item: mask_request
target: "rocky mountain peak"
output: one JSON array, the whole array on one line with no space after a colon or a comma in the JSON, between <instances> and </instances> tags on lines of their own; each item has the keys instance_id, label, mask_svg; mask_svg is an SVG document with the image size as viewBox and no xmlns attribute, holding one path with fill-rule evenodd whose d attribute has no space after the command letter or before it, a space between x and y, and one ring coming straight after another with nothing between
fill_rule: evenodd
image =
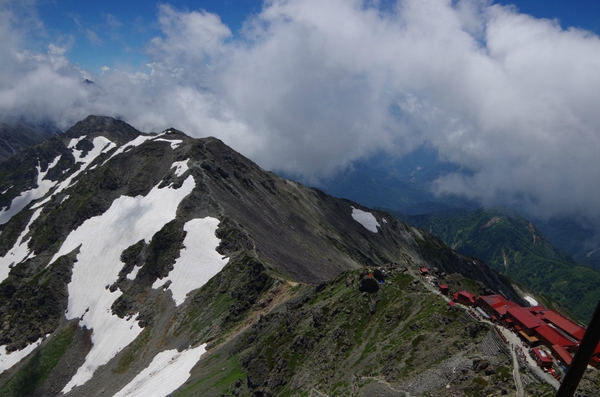
<instances>
[{"instance_id":1,"label":"rocky mountain peak","mask_svg":"<svg viewBox=\"0 0 600 397\"><path fill-rule=\"evenodd\" d=\"M105 136L118 145L120 145L130 141L142 133L125 122L111 117L105 116L90 115L83 120L78 122L64 133L63 136L70 139L84 136L91 139L101 135Z\"/></svg>"}]
</instances>

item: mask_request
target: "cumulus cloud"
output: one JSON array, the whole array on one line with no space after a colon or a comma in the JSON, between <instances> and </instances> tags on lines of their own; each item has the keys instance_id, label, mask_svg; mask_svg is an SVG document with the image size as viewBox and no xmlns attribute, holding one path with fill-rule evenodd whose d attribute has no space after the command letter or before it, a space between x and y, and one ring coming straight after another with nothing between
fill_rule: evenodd
<instances>
[{"instance_id":1,"label":"cumulus cloud","mask_svg":"<svg viewBox=\"0 0 600 397\"><path fill-rule=\"evenodd\" d=\"M158 131L171 125L195 136L215 135L265 167L293 174L312 182L351 165L354 161L378 154L401 156L424 144L437 149L441 158L472 170L469 174L451 174L435 182L437 193L463 194L488 204L518 199L543 215L583 214L599 218L600 176L600 114L595 110L600 99L600 38L581 29L562 29L558 22L520 14L516 8L497 5L485 0L401 0L382 10L378 2L354 0L266 0L261 12L246 20L241 37L235 37L218 16L204 11L182 11L166 4L159 7L157 19L162 33L147 44L151 73L133 73L112 69L90 78L104 88L100 91L80 84L86 73L70 63L62 48L52 44L46 53L25 51L17 39L0 44L0 109L53 118L66 127L91 113L119 116L141 129ZM14 25L0 13L0 30L9 37L19 37Z\"/></svg>"}]
</instances>

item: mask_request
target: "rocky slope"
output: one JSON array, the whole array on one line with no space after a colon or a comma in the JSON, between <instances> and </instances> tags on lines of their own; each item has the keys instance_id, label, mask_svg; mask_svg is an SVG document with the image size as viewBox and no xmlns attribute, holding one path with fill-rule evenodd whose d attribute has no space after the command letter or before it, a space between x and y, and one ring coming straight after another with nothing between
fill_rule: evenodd
<instances>
[{"instance_id":1,"label":"rocky slope","mask_svg":"<svg viewBox=\"0 0 600 397\"><path fill-rule=\"evenodd\" d=\"M321 392L340 395L371 395L382 387L392 395L444 392L448 395L501 394L512 387L506 375L511 363L494 342L493 331L445 305L444 301L415 278L416 268L429 265L454 290L467 287L474 292L502 292L513 300L521 301L508 279L474 259L455 253L432 234L351 202L337 199L266 172L215 138L193 139L172 128L160 134L142 134L123 122L92 115L64 133L11 158L0 167L0 222L2 229L0 236L0 395L14 396L173 395L307 395ZM367 292L362 280L366 271L382 265L390 275L382 287ZM445 382L422 382L422 376L438 377L442 375Z\"/></svg>"}]
</instances>

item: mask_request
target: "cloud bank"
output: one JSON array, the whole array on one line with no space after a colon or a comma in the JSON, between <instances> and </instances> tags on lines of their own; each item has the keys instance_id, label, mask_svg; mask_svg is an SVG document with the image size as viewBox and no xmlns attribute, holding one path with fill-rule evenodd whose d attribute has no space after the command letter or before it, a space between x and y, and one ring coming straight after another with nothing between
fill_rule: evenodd
<instances>
[{"instance_id":1,"label":"cloud bank","mask_svg":"<svg viewBox=\"0 0 600 397\"><path fill-rule=\"evenodd\" d=\"M23 37L6 5L0 13L0 31L7 39L0 43L0 110L15 114L54 120L65 128L91 113L118 116L144 131L157 131L172 126L194 136L216 136L266 168L282 171L313 182L351 165L353 161L375 155L403 156L423 144L436 148L443 160L454 162L472 171L469 175L452 174L438 180L434 187L438 193L462 194L486 204L519 200L540 216L581 214L600 218L600 111L600 37L584 30L562 29L558 22L520 14L516 8L497 5L485 0L401 0L384 10L371 0L266 0L260 13L246 20L242 34L236 38L218 16L201 11L180 11L168 5L159 6L157 18L162 34L146 44L151 73L108 70L94 77L69 61L65 49L50 43L46 53L24 50ZM80 84L84 77L95 81L99 87Z\"/></svg>"}]
</instances>

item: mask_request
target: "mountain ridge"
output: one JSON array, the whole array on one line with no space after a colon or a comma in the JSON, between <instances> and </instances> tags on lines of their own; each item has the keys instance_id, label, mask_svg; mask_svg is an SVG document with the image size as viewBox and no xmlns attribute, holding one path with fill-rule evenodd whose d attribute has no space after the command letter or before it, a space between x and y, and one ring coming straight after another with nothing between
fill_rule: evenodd
<instances>
[{"instance_id":1,"label":"mountain ridge","mask_svg":"<svg viewBox=\"0 0 600 397\"><path fill-rule=\"evenodd\" d=\"M0 288L2 358L34 348L21 362L9 366L0 376L0 395L88 395L124 392L136 379L147 384L146 369L161 365L161 360L173 360L187 377L165 394L220 395L225 388L259 396L289 392L291 357L278 356L279 363L261 357L264 342L272 333L255 334L257 327L287 313L302 327L288 335L311 349L327 341L318 335L340 335L337 326L352 327L358 323L363 331L345 330L351 361L362 359L357 349L364 349L398 304L405 313L401 328L393 332L399 343L410 343L417 338L431 338L435 319L449 316L444 300L424 287L415 276L419 267L428 266L457 289L467 286L475 292L502 292L515 301L524 302L509 280L478 260L455 253L430 233L396 220L391 216L275 176L214 138L193 139L172 128L158 134L144 134L110 118L94 116L77 124L70 130L0 165L0 186L5 213L18 201L24 207L5 221L0 236L0 267L3 277ZM389 284L372 294L359 291L360 280L378 265L390 270ZM334 296L338 314L361 308L346 320L336 316L329 326L315 310L326 311L323 306L313 306ZM220 369L224 358L233 373L221 386L200 375ZM295 378L298 396L316 386L310 379ZM459 339L471 338L455 313L451 317ZM370 359L377 368L385 352L376 347ZM423 320L423 336L407 319L415 317ZM396 380L413 375L417 367L403 372L395 368ZM472 347L475 353L488 329L484 327ZM253 371L253 361L265 367L264 376ZM473 372L468 381L452 392L463 390L475 376ZM325 364L314 367L300 365L311 373ZM448 346L450 357L461 352ZM427 368L437 365L435 361L425 360ZM277 377L277 366L288 375ZM325 387L334 388L333 383L323 380ZM119 141L121 129L128 138ZM303 355L301 363L311 362Z\"/></svg>"}]
</instances>

